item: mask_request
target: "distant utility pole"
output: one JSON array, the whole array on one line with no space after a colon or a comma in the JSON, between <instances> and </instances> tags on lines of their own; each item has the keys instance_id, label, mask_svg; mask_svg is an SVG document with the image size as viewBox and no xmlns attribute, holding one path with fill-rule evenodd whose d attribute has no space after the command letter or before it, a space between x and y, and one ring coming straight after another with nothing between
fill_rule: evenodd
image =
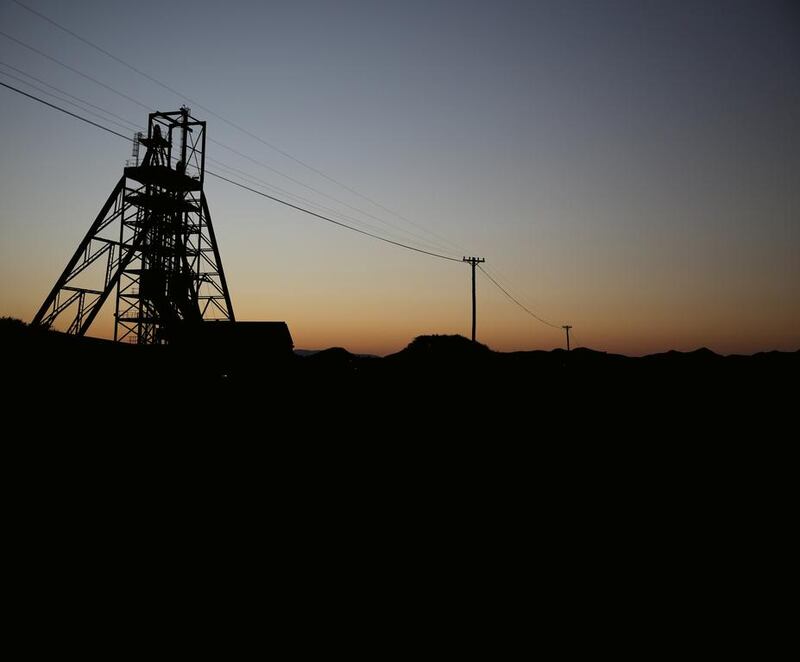
<instances>
[{"instance_id":1,"label":"distant utility pole","mask_svg":"<svg viewBox=\"0 0 800 662\"><path fill-rule=\"evenodd\" d=\"M570 325L563 325L562 328L565 329L566 333L567 351L570 351L570 339L569 335L570 329L573 327Z\"/></svg>"},{"instance_id":2,"label":"distant utility pole","mask_svg":"<svg viewBox=\"0 0 800 662\"><path fill-rule=\"evenodd\" d=\"M475 342L476 338L476 288L475 269L478 264L486 262L484 258L472 257L462 257L462 261L470 264L472 268L472 341Z\"/></svg>"}]
</instances>

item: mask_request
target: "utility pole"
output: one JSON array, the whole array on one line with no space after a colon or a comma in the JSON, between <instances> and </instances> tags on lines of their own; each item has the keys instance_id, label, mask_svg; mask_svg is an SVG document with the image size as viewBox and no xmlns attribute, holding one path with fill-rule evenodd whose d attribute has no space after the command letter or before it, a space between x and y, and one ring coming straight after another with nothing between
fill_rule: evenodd
<instances>
[{"instance_id":1,"label":"utility pole","mask_svg":"<svg viewBox=\"0 0 800 662\"><path fill-rule=\"evenodd\" d=\"M475 342L476 338L476 286L475 269L478 264L485 262L485 258L471 257L462 257L462 261L470 264L472 269L472 341Z\"/></svg>"},{"instance_id":2,"label":"utility pole","mask_svg":"<svg viewBox=\"0 0 800 662\"><path fill-rule=\"evenodd\" d=\"M569 335L570 329L573 327L570 325L563 325L562 328L565 329L566 333L567 351L570 351L570 340Z\"/></svg>"}]
</instances>

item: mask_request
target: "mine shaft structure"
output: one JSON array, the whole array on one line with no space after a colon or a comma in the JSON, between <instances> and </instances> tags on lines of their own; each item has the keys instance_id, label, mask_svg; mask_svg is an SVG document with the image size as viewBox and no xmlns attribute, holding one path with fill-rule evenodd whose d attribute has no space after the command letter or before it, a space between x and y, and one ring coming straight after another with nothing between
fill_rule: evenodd
<instances>
[{"instance_id":1,"label":"mine shaft structure","mask_svg":"<svg viewBox=\"0 0 800 662\"><path fill-rule=\"evenodd\" d=\"M142 132L134 137L133 158L124 169L124 173L33 320L33 324L54 328L57 322L68 334L85 335L115 288L114 340L147 345L172 343L190 333L205 320L236 321L208 206L203 190L205 174L206 122L192 118L189 108L183 107L178 111L150 113L146 138ZM139 145L145 148L144 157L139 161Z\"/></svg>"}]
</instances>

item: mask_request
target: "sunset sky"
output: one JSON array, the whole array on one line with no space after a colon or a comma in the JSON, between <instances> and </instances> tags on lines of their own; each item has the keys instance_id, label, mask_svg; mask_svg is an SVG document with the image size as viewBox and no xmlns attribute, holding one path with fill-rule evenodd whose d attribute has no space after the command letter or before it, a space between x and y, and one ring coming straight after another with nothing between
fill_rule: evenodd
<instances>
[{"instance_id":1,"label":"sunset sky","mask_svg":"<svg viewBox=\"0 0 800 662\"><path fill-rule=\"evenodd\" d=\"M337 218L389 238L452 256L481 255L497 281L539 316L557 325L574 325L574 344L631 355L705 346L723 354L800 349L800 4L790 1L626 2L520 1L211 1L23 0L25 4L349 188L342 187L93 49L10 0L0 2L0 80L82 114L25 82L62 97L45 83L145 128L148 110L21 45L21 41L155 110L177 110L184 101L208 126L208 135L253 160L211 143L207 155L314 205L334 210ZM345 347L354 352L385 354L399 350L420 333L470 333L470 267L398 248L312 218L212 178L205 187L238 320L286 320L298 348ZM0 314L30 321L118 180L131 144L0 87ZM478 283L478 339L499 350L546 349L564 345L563 332L532 319L481 274ZM89 335L112 336L111 300ZM130 136L134 130L119 118L86 116Z\"/></svg>"}]
</instances>

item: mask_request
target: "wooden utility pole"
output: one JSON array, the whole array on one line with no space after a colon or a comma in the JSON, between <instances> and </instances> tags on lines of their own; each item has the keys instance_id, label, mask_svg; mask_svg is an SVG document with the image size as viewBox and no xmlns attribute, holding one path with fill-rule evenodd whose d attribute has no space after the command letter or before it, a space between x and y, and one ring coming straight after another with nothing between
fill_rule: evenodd
<instances>
[{"instance_id":1,"label":"wooden utility pole","mask_svg":"<svg viewBox=\"0 0 800 662\"><path fill-rule=\"evenodd\" d=\"M475 342L476 338L476 286L475 269L478 264L485 262L485 258L471 257L462 257L462 261L469 263L471 265L472 275L472 341Z\"/></svg>"},{"instance_id":2,"label":"wooden utility pole","mask_svg":"<svg viewBox=\"0 0 800 662\"><path fill-rule=\"evenodd\" d=\"M567 351L570 351L570 339L569 335L570 329L573 327L570 325L563 325L562 328L565 329L566 333Z\"/></svg>"}]
</instances>

